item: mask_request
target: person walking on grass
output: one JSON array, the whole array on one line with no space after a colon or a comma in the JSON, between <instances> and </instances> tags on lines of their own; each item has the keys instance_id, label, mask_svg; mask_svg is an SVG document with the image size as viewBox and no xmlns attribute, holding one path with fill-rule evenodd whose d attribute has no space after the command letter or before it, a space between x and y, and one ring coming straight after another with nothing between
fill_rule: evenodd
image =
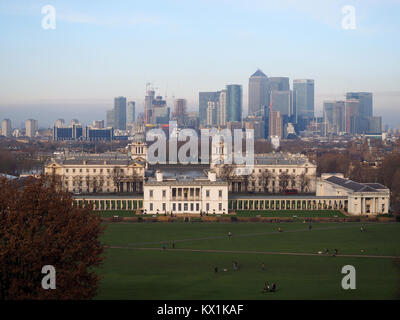
<instances>
[{"instance_id":1,"label":"person walking on grass","mask_svg":"<svg viewBox=\"0 0 400 320\"><path fill-rule=\"evenodd\" d=\"M230 240L232 235L230 231L228 233L228 239Z\"/></svg>"},{"instance_id":2,"label":"person walking on grass","mask_svg":"<svg viewBox=\"0 0 400 320\"><path fill-rule=\"evenodd\" d=\"M265 270L265 266L263 262L261 265L261 270L264 271Z\"/></svg>"},{"instance_id":3,"label":"person walking on grass","mask_svg":"<svg viewBox=\"0 0 400 320\"><path fill-rule=\"evenodd\" d=\"M269 292L270 290L270 286L268 282L265 282L264 287L263 293Z\"/></svg>"}]
</instances>

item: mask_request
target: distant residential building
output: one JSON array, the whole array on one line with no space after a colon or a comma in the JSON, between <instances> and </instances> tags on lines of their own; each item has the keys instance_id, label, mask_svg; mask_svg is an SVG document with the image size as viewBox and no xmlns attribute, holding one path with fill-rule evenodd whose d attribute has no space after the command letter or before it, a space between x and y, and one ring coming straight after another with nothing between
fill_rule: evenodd
<instances>
[{"instance_id":1,"label":"distant residential building","mask_svg":"<svg viewBox=\"0 0 400 320\"><path fill-rule=\"evenodd\" d=\"M315 110L314 101L314 80L306 79L297 79L293 81L293 97L294 111L296 115L297 120L300 118L310 120L314 117L314 108Z\"/></svg>"},{"instance_id":2,"label":"distant residential building","mask_svg":"<svg viewBox=\"0 0 400 320\"><path fill-rule=\"evenodd\" d=\"M357 99L348 99L345 101L346 131L347 133L352 134L359 133L360 124L359 109L359 100Z\"/></svg>"},{"instance_id":3,"label":"distant residential building","mask_svg":"<svg viewBox=\"0 0 400 320\"><path fill-rule=\"evenodd\" d=\"M63 119L57 119L55 125L57 127L64 127L65 125L65 120Z\"/></svg>"},{"instance_id":4,"label":"distant residential building","mask_svg":"<svg viewBox=\"0 0 400 320\"><path fill-rule=\"evenodd\" d=\"M269 119L269 136L276 136L280 138L281 140L283 133L283 123L281 115L282 114L278 111L271 110L270 112Z\"/></svg>"},{"instance_id":5,"label":"distant residential building","mask_svg":"<svg viewBox=\"0 0 400 320\"><path fill-rule=\"evenodd\" d=\"M199 117L197 112L188 112L187 119L187 126L196 130L199 129L200 122L199 121Z\"/></svg>"},{"instance_id":6,"label":"distant residential building","mask_svg":"<svg viewBox=\"0 0 400 320\"><path fill-rule=\"evenodd\" d=\"M114 120L116 129L125 130L126 128L126 98L121 96L119 97L114 98L114 114L115 118Z\"/></svg>"},{"instance_id":7,"label":"distant residential building","mask_svg":"<svg viewBox=\"0 0 400 320\"><path fill-rule=\"evenodd\" d=\"M26 136L31 138L35 137L35 135L38 130L38 121L33 119L28 119L25 124L26 132Z\"/></svg>"},{"instance_id":8,"label":"distant residential building","mask_svg":"<svg viewBox=\"0 0 400 320\"><path fill-rule=\"evenodd\" d=\"M244 128L246 129L250 129L254 130L254 139L262 139L266 138L265 131L265 122L264 117L260 116L248 116L245 121L244 124Z\"/></svg>"},{"instance_id":9,"label":"distant residential building","mask_svg":"<svg viewBox=\"0 0 400 320\"><path fill-rule=\"evenodd\" d=\"M167 106L166 100L163 99L162 96L156 96L155 100L153 100L152 105L152 114L150 122L152 124L168 124L170 117L170 110Z\"/></svg>"},{"instance_id":10,"label":"distant residential building","mask_svg":"<svg viewBox=\"0 0 400 320\"><path fill-rule=\"evenodd\" d=\"M177 121L177 125L179 126L183 126L185 124L187 115L187 103L185 99L176 99L174 102L174 106L173 119Z\"/></svg>"},{"instance_id":11,"label":"distant residential building","mask_svg":"<svg viewBox=\"0 0 400 320\"><path fill-rule=\"evenodd\" d=\"M115 127L115 114L113 109L111 110L107 110L106 113L106 126L109 127Z\"/></svg>"},{"instance_id":12,"label":"distant residential building","mask_svg":"<svg viewBox=\"0 0 400 320\"><path fill-rule=\"evenodd\" d=\"M126 123L129 124L134 123L135 121L135 101L129 101L127 107Z\"/></svg>"},{"instance_id":13,"label":"distant residential building","mask_svg":"<svg viewBox=\"0 0 400 320\"><path fill-rule=\"evenodd\" d=\"M144 116L144 121L146 124L150 124L151 123L152 111L152 105L155 95L155 91L150 89L148 89L146 93L145 99Z\"/></svg>"},{"instance_id":14,"label":"distant residential building","mask_svg":"<svg viewBox=\"0 0 400 320\"><path fill-rule=\"evenodd\" d=\"M208 101L207 114L207 118L206 125L209 126L216 126L217 124L217 115L219 108L219 102Z\"/></svg>"},{"instance_id":15,"label":"distant residential building","mask_svg":"<svg viewBox=\"0 0 400 320\"><path fill-rule=\"evenodd\" d=\"M220 97L220 92L218 91L216 92L199 92L199 115L200 125L206 125L207 119L207 114L208 102L211 101L215 102L219 101Z\"/></svg>"},{"instance_id":16,"label":"distant residential building","mask_svg":"<svg viewBox=\"0 0 400 320\"><path fill-rule=\"evenodd\" d=\"M4 119L2 122L2 135L7 137L10 136L11 136L12 132L11 121L10 119Z\"/></svg>"},{"instance_id":17,"label":"distant residential building","mask_svg":"<svg viewBox=\"0 0 400 320\"><path fill-rule=\"evenodd\" d=\"M378 134L382 133L382 117L380 116L374 116L368 118L368 133L372 134L373 133Z\"/></svg>"},{"instance_id":18,"label":"distant residential building","mask_svg":"<svg viewBox=\"0 0 400 320\"><path fill-rule=\"evenodd\" d=\"M72 119L70 123L70 127L71 126L75 124L76 125L80 124L79 120L77 119Z\"/></svg>"},{"instance_id":19,"label":"distant residential building","mask_svg":"<svg viewBox=\"0 0 400 320\"><path fill-rule=\"evenodd\" d=\"M269 105L269 88L268 90L269 83L268 78L259 68L255 73L250 76L249 81L248 106L248 114L250 115L259 116L264 106Z\"/></svg>"},{"instance_id":20,"label":"distant residential building","mask_svg":"<svg viewBox=\"0 0 400 320\"><path fill-rule=\"evenodd\" d=\"M93 128L101 129L104 128L104 120L97 120L93 121L93 125L92 123Z\"/></svg>"},{"instance_id":21,"label":"distant residential building","mask_svg":"<svg viewBox=\"0 0 400 320\"><path fill-rule=\"evenodd\" d=\"M242 85L233 84L231 85L227 85L226 88L226 92L227 96L226 101L226 120L229 121L242 121Z\"/></svg>"},{"instance_id":22,"label":"distant residential building","mask_svg":"<svg viewBox=\"0 0 400 320\"><path fill-rule=\"evenodd\" d=\"M155 96L155 90L148 90L145 99L145 124L168 124L170 117L170 110L167 106L166 100L163 99L162 96Z\"/></svg>"},{"instance_id":23,"label":"distant residential building","mask_svg":"<svg viewBox=\"0 0 400 320\"><path fill-rule=\"evenodd\" d=\"M328 129L328 133L337 134L341 132L345 132L346 124L345 101L339 101L333 100L335 101L323 101L323 112L324 122L327 123Z\"/></svg>"},{"instance_id":24,"label":"distant residential building","mask_svg":"<svg viewBox=\"0 0 400 320\"><path fill-rule=\"evenodd\" d=\"M226 126L226 112L227 104L226 97L227 99L227 94L226 90L222 90L220 91L219 100L219 108L217 111L217 124L221 126Z\"/></svg>"}]
</instances>

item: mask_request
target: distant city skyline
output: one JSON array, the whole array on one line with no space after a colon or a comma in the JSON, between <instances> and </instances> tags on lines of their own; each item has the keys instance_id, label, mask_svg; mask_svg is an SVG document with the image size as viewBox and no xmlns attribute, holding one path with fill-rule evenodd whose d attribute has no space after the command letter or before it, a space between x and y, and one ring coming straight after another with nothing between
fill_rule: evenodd
<instances>
[{"instance_id":1,"label":"distant city skyline","mask_svg":"<svg viewBox=\"0 0 400 320\"><path fill-rule=\"evenodd\" d=\"M123 96L136 103L136 114L143 111L146 82L151 82L159 95L166 96L169 107L173 108L172 97L186 99L188 111L197 111L199 92L219 91L232 82L243 87L243 108L246 115L248 106L248 78L259 68L269 77L289 77L291 85L294 79L313 79L315 83L315 113L321 117L323 100L344 100L346 92L372 92L374 99L374 114L382 115L384 124L397 128L400 122L397 110L400 106L400 65L397 60L400 55L400 44L395 40L400 30L400 2L392 0L339 1L298 1L286 0L270 2L258 0L248 1L169 1L135 2L128 1L91 3L87 2L55 0L51 2L57 13L57 26L55 30L44 30L41 26L41 7L49 3L26 0L15 2L0 2L0 35L2 39L0 54L0 119L10 118L17 127L29 117L39 120L39 126L51 126L57 118L76 118L88 124L97 119L105 119L106 110L112 109L114 97ZM341 10L344 5L354 5L357 21L355 30L344 30L341 26L343 15ZM207 24L204 23L204 15L198 12L207 12Z\"/></svg>"}]
</instances>

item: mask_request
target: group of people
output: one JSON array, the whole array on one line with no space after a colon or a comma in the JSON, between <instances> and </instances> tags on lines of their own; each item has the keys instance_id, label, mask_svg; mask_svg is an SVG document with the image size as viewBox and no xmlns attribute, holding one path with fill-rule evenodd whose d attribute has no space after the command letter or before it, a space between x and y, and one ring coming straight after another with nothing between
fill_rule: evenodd
<instances>
[{"instance_id":1,"label":"group of people","mask_svg":"<svg viewBox=\"0 0 400 320\"><path fill-rule=\"evenodd\" d=\"M274 283L272 283L271 287L270 284L267 282L265 282L264 286L263 293L270 292L275 292L276 290L276 284Z\"/></svg>"},{"instance_id":2,"label":"group of people","mask_svg":"<svg viewBox=\"0 0 400 320\"><path fill-rule=\"evenodd\" d=\"M335 248L334 250L334 254L333 252L332 256L336 256L338 253L338 249ZM327 247L323 253L327 255L329 255L329 250ZM318 252L321 253L323 252Z\"/></svg>"},{"instance_id":3,"label":"group of people","mask_svg":"<svg viewBox=\"0 0 400 320\"><path fill-rule=\"evenodd\" d=\"M172 250L173 249L175 249L175 243L174 239L171 243ZM166 246L165 241L162 245L162 249L165 250L166 250Z\"/></svg>"},{"instance_id":4,"label":"group of people","mask_svg":"<svg viewBox=\"0 0 400 320\"><path fill-rule=\"evenodd\" d=\"M238 271L238 262L235 260L233 263L233 271ZM218 273L218 268L216 265L214 268L214 272L217 273ZM226 268L224 268L223 271L225 271L225 272L229 270Z\"/></svg>"}]
</instances>

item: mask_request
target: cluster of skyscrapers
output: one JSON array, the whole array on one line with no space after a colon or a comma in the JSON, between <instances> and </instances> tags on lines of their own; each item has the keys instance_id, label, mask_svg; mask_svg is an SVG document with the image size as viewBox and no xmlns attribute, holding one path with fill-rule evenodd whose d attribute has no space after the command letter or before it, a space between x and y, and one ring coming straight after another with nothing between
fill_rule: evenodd
<instances>
[{"instance_id":1,"label":"cluster of skyscrapers","mask_svg":"<svg viewBox=\"0 0 400 320\"><path fill-rule=\"evenodd\" d=\"M187 112L187 101L183 99L174 99L174 109L172 113L166 99L156 94L154 89L147 83L144 104L144 112L136 116L135 100L127 102L127 98L122 96L114 98L114 108L106 112L106 127L103 120L95 121L92 126L84 128L75 118L67 127L62 119L58 119L53 129L53 139L58 140L73 140L77 139L94 140L111 140L115 138L113 129L118 130L120 136L129 135L129 131L142 125L147 127L162 126L167 126L170 120L175 120L180 127L190 127L196 129L207 127L224 127L230 129L254 129L254 138L287 138L291 135L297 135L312 132L318 132L323 135L360 134L380 134L382 130L382 118L373 115L373 97L371 92L348 92L344 100L324 101L323 106L323 116L317 118L315 114L314 89L314 79L293 79L292 88L288 77L269 77L259 69L249 77L248 88L248 114L244 118L243 105L243 87L238 84L229 84L221 91L199 92L198 109L198 114ZM27 137L33 137L37 131L37 120L30 119L26 120L26 133ZM12 134L11 122L8 118L2 121L2 134L8 136Z\"/></svg>"},{"instance_id":2,"label":"cluster of skyscrapers","mask_svg":"<svg viewBox=\"0 0 400 320\"><path fill-rule=\"evenodd\" d=\"M242 95L242 85L227 85L225 90L214 92L199 92L199 112L200 124L204 126L225 126L229 128L245 127L254 129L255 133L255 138L266 138L272 136L276 136L280 138L284 135L284 130L290 122L289 128L294 128L296 125L296 131L300 131L305 129L307 123L314 118L314 81L306 79L296 80L293 81L293 90L290 90L289 77L269 77L260 70L257 71L249 77L248 98L248 115L245 119L243 116Z\"/></svg>"},{"instance_id":3,"label":"cluster of skyscrapers","mask_svg":"<svg viewBox=\"0 0 400 320\"><path fill-rule=\"evenodd\" d=\"M230 122L242 122L242 101L243 99L242 86L237 84L229 84L224 90L213 92L199 92L199 113L200 125L205 126L226 126Z\"/></svg>"},{"instance_id":4,"label":"cluster of skyscrapers","mask_svg":"<svg viewBox=\"0 0 400 320\"><path fill-rule=\"evenodd\" d=\"M269 77L259 69L249 77L248 94L248 114L246 118L243 117L242 98L242 87L238 85L227 85L225 90L213 92L199 92L199 110L200 126L225 126L229 128L237 127L254 129L255 138L265 138L270 137L285 138L292 134L305 133L318 130L322 135L335 134L368 134L375 133L380 134L382 130L382 117L373 116L373 100L372 93L366 92L348 92L344 101L325 101L323 107L323 117L315 117L315 104L314 79L294 79L291 88L288 77Z\"/></svg>"},{"instance_id":5,"label":"cluster of skyscrapers","mask_svg":"<svg viewBox=\"0 0 400 320\"><path fill-rule=\"evenodd\" d=\"M336 134L344 133L353 134L380 134L382 131L382 118L379 116L373 116L373 95L369 92L348 92L346 95L346 100L324 101L323 108L323 118L327 133Z\"/></svg>"},{"instance_id":6,"label":"cluster of skyscrapers","mask_svg":"<svg viewBox=\"0 0 400 320\"><path fill-rule=\"evenodd\" d=\"M126 97L121 96L114 98L114 108L107 111L106 115L106 119L107 127L112 127L115 129L126 130L127 124L131 124L135 122L135 101L129 101L127 105Z\"/></svg>"},{"instance_id":7,"label":"cluster of skyscrapers","mask_svg":"<svg viewBox=\"0 0 400 320\"><path fill-rule=\"evenodd\" d=\"M13 135L17 136L21 136L25 135L26 137L33 138L35 137L38 131L38 120L33 119L29 119L25 121L25 134L24 134L18 130L13 131L11 121L10 119L3 119L2 122L1 131L1 135L6 136L8 137Z\"/></svg>"}]
</instances>

